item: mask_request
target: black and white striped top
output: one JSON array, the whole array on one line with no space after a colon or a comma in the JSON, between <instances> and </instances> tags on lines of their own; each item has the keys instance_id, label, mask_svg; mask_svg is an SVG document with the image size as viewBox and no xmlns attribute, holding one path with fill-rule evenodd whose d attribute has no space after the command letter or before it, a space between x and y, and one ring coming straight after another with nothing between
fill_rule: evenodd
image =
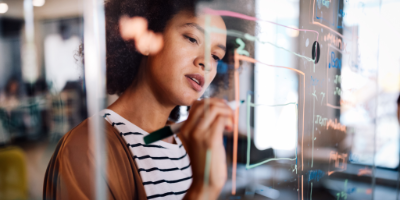
<instances>
[{"instance_id":1,"label":"black and white striped top","mask_svg":"<svg viewBox=\"0 0 400 200\"><path fill-rule=\"evenodd\" d=\"M178 137L174 135L177 144L173 144L161 141L156 142L146 146L143 139L148 133L127 120L111 110L106 109L101 112L101 114L113 127L117 129L125 140L132 153L144 186L146 193L148 199L164 199L173 200L182 199L192 183L192 173L189 158L181 142Z\"/></svg>"}]
</instances>

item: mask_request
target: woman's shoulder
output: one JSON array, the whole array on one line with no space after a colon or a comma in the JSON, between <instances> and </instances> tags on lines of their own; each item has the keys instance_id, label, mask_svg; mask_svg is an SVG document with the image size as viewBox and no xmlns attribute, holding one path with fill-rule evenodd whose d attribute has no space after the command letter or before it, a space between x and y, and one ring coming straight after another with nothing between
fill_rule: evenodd
<instances>
[{"instance_id":1,"label":"woman's shoulder","mask_svg":"<svg viewBox=\"0 0 400 200\"><path fill-rule=\"evenodd\" d=\"M89 141L89 124L88 122L90 118L86 119L78 125L72 129L63 136L59 142L59 145L61 142L61 148L67 148L73 146L81 145L88 146L87 144Z\"/></svg>"},{"instance_id":2,"label":"woman's shoulder","mask_svg":"<svg viewBox=\"0 0 400 200\"><path fill-rule=\"evenodd\" d=\"M58 143L54 153L52 157L48 167L53 167L52 164L53 163L55 167L61 166L59 167L68 166L75 174L75 169L79 169L79 165L83 165L93 169L94 164L93 162L94 150L92 142L90 142L94 140L90 137L89 126L90 118L88 118L72 129L63 136Z\"/></svg>"},{"instance_id":3,"label":"woman's shoulder","mask_svg":"<svg viewBox=\"0 0 400 200\"><path fill-rule=\"evenodd\" d=\"M78 146L83 146L81 147L87 148L91 147L94 140L94 137L91 136L89 129L90 123L94 122L94 117L89 117L91 118L88 118L83 121L78 125L65 134L59 143L63 144L62 145L61 148L74 148ZM117 142L119 134L115 134L115 131L107 121L102 118L103 117L98 116L98 118L104 126L99 130L103 133L105 133L107 141L105 142Z\"/></svg>"},{"instance_id":4,"label":"woman's shoulder","mask_svg":"<svg viewBox=\"0 0 400 200\"><path fill-rule=\"evenodd\" d=\"M90 123L93 117L87 119L64 135L64 136L59 142L50 162L46 173L44 195L52 198L56 193L60 194L60 192L53 180L62 179L63 184L69 193L71 192L84 195L89 198L94 193L88 186L94 185L92 173L95 167L94 159L95 151L93 147L93 139L90 134L89 129ZM126 151L126 146L122 142L118 132L114 131L112 126L102 118L104 125L104 129L100 129L106 134L105 141L105 145L107 161L107 184L109 187L109 192L113 194L115 199L132 199L133 196L137 199L143 199L145 196L144 189L141 185L141 180L131 155L129 151ZM123 188L136 188L128 192ZM80 190L79 192L74 190Z\"/></svg>"}]
</instances>

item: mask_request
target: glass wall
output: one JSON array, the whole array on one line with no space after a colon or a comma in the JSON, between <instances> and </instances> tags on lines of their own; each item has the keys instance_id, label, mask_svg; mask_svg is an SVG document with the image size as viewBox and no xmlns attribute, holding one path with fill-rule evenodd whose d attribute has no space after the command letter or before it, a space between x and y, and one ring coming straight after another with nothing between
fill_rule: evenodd
<instances>
[{"instance_id":1,"label":"glass wall","mask_svg":"<svg viewBox=\"0 0 400 200\"><path fill-rule=\"evenodd\" d=\"M386 199L399 199L399 141L398 99L400 88L400 22L400 1L389 0L199 0L196 7L196 12L222 16L227 28L226 56L218 62L216 78L220 85L210 87L202 98L214 96L230 101L246 100L237 113L237 131L224 133L224 143L227 155L228 179L218 199ZM92 19L85 18L84 14L96 8L83 6L89 1L67 0L0 0L0 199L42 199L43 185L46 169L60 139L69 131L97 111L103 102L95 102L87 99L104 100L108 106L117 99L117 95L110 96L101 91L100 97L89 95L96 90L86 85L87 79L105 81L105 70L85 75L83 45L88 33L100 37L88 38L99 42L105 33L97 32L87 28ZM188 117L188 107L180 107L180 122ZM221 31L206 26L204 32Z\"/></svg>"}]
</instances>

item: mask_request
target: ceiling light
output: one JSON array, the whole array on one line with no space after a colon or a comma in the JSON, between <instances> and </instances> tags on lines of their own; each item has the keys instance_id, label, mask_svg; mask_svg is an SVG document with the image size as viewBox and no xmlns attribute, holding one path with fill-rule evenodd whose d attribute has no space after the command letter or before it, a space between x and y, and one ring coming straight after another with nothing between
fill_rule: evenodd
<instances>
[{"instance_id":1,"label":"ceiling light","mask_svg":"<svg viewBox=\"0 0 400 200\"><path fill-rule=\"evenodd\" d=\"M5 3L0 3L0 14L6 13L8 10L8 5Z\"/></svg>"},{"instance_id":2,"label":"ceiling light","mask_svg":"<svg viewBox=\"0 0 400 200\"><path fill-rule=\"evenodd\" d=\"M45 4L45 0L33 0L32 2L33 6L37 7L41 7L42 6Z\"/></svg>"}]
</instances>

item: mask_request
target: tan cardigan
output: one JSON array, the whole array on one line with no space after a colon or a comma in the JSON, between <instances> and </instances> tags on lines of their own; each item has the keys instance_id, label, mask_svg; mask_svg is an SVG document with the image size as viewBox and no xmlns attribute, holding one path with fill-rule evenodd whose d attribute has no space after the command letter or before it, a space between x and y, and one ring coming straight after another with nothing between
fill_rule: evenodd
<instances>
[{"instance_id":1,"label":"tan cardigan","mask_svg":"<svg viewBox=\"0 0 400 200\"><path fill-rule=\"evenodd\" d=\"M43 192L43 199L47 200L74 199L95 199L94 162L94 156L92 148L89 148L89 139L88 124L89 118L66 134L59 142L53 155L49 163L45 176ZM147 199L143 184L135 163L131 152L128 148L124 140L119 134L108 122L104 121L105 126L107 154L107 178L106 183L107 187L108 199L125 200L143 200Z\"/></svg>"}]
</instances>

